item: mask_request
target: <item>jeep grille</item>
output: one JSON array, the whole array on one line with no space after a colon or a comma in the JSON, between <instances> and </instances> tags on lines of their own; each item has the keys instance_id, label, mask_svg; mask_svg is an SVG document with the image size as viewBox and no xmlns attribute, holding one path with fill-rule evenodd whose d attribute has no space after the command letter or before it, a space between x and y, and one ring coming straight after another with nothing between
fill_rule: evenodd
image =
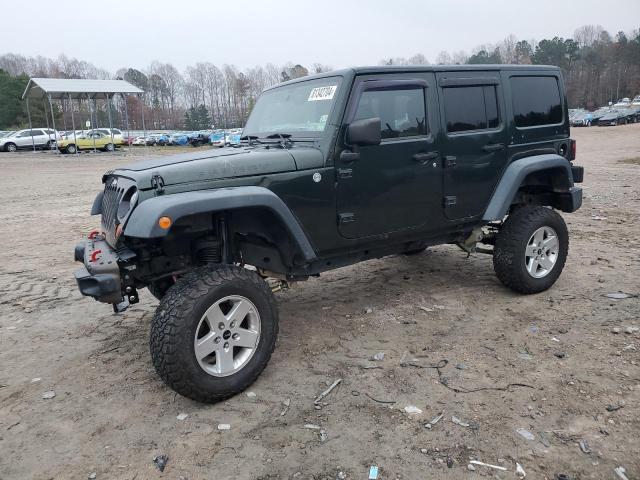
<instances>
[{"instance_id":1,"label":"jeep grille","mask_svg":"<svg viewBox=\"0 0 640 480\"><path fill-rule=\"evenodd\" d=\"M124 194L135 182L127 178L110 176L106 181L102 202L102 214L101 219L102 229L105 233L107 242L112 246L116 246L116 228L119 223L117 217L118 208Z\"/></svg>"}]
</instances>

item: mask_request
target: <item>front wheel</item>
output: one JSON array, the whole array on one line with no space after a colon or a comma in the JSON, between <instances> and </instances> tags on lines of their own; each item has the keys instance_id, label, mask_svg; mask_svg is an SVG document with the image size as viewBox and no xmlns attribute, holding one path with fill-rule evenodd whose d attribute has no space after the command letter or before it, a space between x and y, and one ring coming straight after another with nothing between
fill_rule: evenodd
<instances>
[{"instance_id":1,"label":"front wheel","mask_svg":"<svg viewBox=\"0 0 640 480\"><path fill-rule=\"evenodd\" d=\"M114 151L114 145L112 143L108 143L107 145L106 143L105 149L107 152L111 152Z\"/></svg>"},{"instance_id":2,"label":"front wheel","mask_svg":"<svg viewBox=\"0 0 640 480\"><path fill-rule=\"evenodd\" d=\"M164 382L181 395L200 402L213 403L237 394L252 384L266 366L274 349L278 331L278 313L273 295L267 284L255 273L239 267L223 265L201 267L180 278L167 292L160 302L151 324L150 349L154 367Z\"/></svg>"},{"instance_id":3,"label":"front wheel","mask_svg":"<svg viewBox=\"0 0 640 480\"><path fill-rule=\"evenodd\" d=\"M13 143L7 143L5 146L5 151L12 153L17 151L17 146Z\"/></svg>"},{"instance_id":4,"label":"front wheel","mask_svg":"<svg viewBox=\"0 0 640 480\"><path fill-rule=\"evenodd\" d=\"M75 154L77 150L75 145L73 144L69 144L65 149L66 153L73 154Z\"/></svg>"},{"instance_id":5,"label":"front wheel","mask_svg":"<svg viewBox=\"0 0 640 480\"><path fill-rule=\"evenodd\" d=\"M562 272L567 256L569 243L567 227L562 217L552 209L539 206L525 206L514 211L503 224L496 238L493 256L494 269L498 278L504 285L517 292L528 294L541 292L551 287Z\"/></svg>"}]
</instances>

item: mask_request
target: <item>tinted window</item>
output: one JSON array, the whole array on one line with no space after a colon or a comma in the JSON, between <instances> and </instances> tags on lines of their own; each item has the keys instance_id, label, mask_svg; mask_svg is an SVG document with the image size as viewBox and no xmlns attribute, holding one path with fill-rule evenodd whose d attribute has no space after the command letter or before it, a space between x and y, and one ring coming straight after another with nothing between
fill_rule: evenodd
<instances>
[{"instance_id":1,"label":"tinted window","mask_svg":"<svg viewBox=\"0 0 640 480\"><path fill-rule=\"evenodd\" d=\"M23 137L27 137L43 135L43 132L40 130L32 129L34 130L26 130L21 134L18 136Z\"/></svg>"},{"instance_id":2,"label":"tinted window","mask_svg":"<svg viewBox=\"0 0 640 480\"><path fill-rule=\"evenodd\" d=\"M376 117L381 118L381 135L383 139L423 135L427 134L425 100L424 89L420 88L401 90L372 90L366 91L361 95L354 120Z\"/></svg>"},{"instance_id":3,"label":"tinted window","mask_svg":"<svg viewBox=\"0 0 640 480\"><path fill-rule=\"evenodd\" d=\"M451 87L443 89L446 123L448 132L457 132L478 130L492 128L496 128L499 124L499 118L495 86L472 86L470 87Z\"/></svg>"},{"instance_id":4,"label":"tinted window","mask_svg":"<svg viewBox=\"0 0 640 480\"><path fill-rule=\"evenodd\" d=\"M531 77L519 76L511 78L512 99L515 124L519 127L526 127L561 123L564 120L558 83L556 77Z\"/></svg>"}]
</instances>

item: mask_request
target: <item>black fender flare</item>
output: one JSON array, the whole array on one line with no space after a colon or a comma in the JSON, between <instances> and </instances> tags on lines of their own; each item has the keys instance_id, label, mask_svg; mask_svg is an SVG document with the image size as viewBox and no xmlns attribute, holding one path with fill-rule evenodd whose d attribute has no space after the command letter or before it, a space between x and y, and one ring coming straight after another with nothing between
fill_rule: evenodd
<instances>
[{"instance_id":1,"label":"black fender flare","mask_svg":"<svg viewBox=\"0 0 640 480\"><path fill-rule=\"evenodd\" d=\"M505 170L495 190L484 214L483 220L488 221L493 221L502 220L507 213L524 179L531 173L551 169L563 169L566 173L566 177L569 187L567 191L571 190L574 184L571 163L565 158L556 154L545 154L526 157L516 160L510 164Z\"/></svg>"},{"instance_id":2,"label":"black fender flare","mask_svg":"<svg viewBox=\"0 0 640 480\"><path fill-rule=\"evenodd\" d=\"M306 261L314 261L317 256L308 238L297 219L283 201L273 192L267 188L255 186L242 186L187 192L158 196L141 202L131 213L124 230L124 235L137 238L159 238L167 235L168 231L159 227L158 219L163 216L168 216L174 223L182 217L200 213L225 211L249 207L264 207L272 211L283 223L300 249Z\"/></svg>"}]
</instances>

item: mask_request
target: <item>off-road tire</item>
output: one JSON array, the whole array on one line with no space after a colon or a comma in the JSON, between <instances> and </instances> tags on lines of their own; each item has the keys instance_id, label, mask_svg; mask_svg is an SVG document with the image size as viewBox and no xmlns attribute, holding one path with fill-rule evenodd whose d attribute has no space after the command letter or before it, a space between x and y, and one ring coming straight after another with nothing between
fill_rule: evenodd
<instances>
[{"instance_id":1,"label":"off-road tire","mask_svg":"<svg viewBox=\"0 0 640 480\"><path fill-rule=\"evenodd\" d=\"M241 392L254 382L266 366L275 347L278 331L278 313L275 299L268 285L255 273L240 267L225 265L201 267L180 278L167 292L160 302L151 324L150 341L150 352L155 369L166 384L181 395L199 402L212 403L220 401ZM228 376L220 377L209 375L199 364L194 352L194 341L196 329L200 320L209 307L218 300L228 295L242 295L251 301L259 311L261 325L259 341L254 354L242 369Z\"/></svg>"},{"instance_id":2,"label":"off-road tire","mask_svg":"<svg viewBox=\"0 0 640 480\"><path fill-rule=\"evenodd\" d=\"M561 273L565 263L569 246L568 230L563 218L556 212L549 208L538 206L526 206L513 211L502 226L496 238L493 255L493 263L495 272L498 278L505 286L519 293L528 294L538 293L548 289L553 285ZM545 277L535 278L528 273L525 264L525 253L528 242L535 231L544 226L550 227L556 232L559 244L558 257L553 267Z\"/></svg>"}]
</instances>

